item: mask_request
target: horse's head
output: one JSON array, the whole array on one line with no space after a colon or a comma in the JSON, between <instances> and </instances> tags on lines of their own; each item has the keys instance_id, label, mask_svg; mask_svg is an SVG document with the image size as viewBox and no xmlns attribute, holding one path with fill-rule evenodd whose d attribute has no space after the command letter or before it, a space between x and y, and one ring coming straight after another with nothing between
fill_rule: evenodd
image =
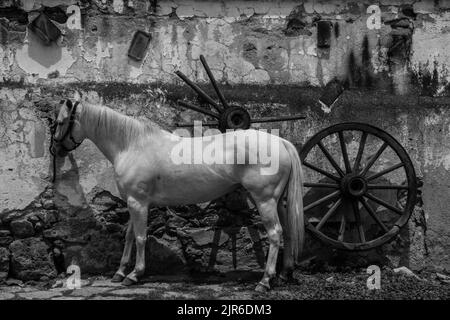
<instances>
[{"instance_id":1,"label":"horse's head","mask_svg":"<svg viewBox=\"0 0 450 320\"><path fill-rule=\"evenodd\" d=\"M64 157L70 152L77 148L81 144L85 137L79 120L80 110L79 102L73 103L71 100L67 99L61 101L57 118L52 130L52 142L50 148L50 152L54 155Z\"/></svg>"}]
</instances>

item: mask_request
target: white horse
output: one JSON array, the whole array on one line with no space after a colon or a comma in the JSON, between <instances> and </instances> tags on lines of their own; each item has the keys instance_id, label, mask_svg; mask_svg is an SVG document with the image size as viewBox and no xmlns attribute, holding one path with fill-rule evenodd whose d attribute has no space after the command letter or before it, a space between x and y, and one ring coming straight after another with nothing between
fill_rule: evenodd
<instances>
[{"instance_id":1,"label":"white horse","mask_svg":"<svg viewBox=\"0 0 450 320\"><path fill-rule=\"evenodd\" d=\"M62 157L74 149L85 139L90 139L114 166L116 183L121 196L128 206L130 218L126 234L123 255L118 269L112 280L127 285L135 284L145 271L145 249L147 230L147 219L149 206L162 206L192 204L213 200L233 190L241 185L248 190L256 205L267 233L269 242L269 250L264 275L255 290L262 291L270 289L270 282L276 275L276 263L282 235L284 244L283 259L283 266L280 277L283 281L292 276L292 271L303 246L304 234L304 226L302 194L302 169L300 159L296 149L290 142L273 135L259 131L251 130L230 132L225 134L238 138L250 131L258 135L258 144L269 144L271 140L279 142L278 169L274 174L261 174L261 169L268 167L259 161L258 146L249 143L237 147L249 157L256 156L258 160L257 164L182 164L176 164L170 159L174 148L182 141L190 143L198 143L198 138L183 138L162 129L150 121L144 122L125 116L106 107L90 104L86 102L73 104L70 100L62 100L53 136L51 149L52 153ZM126 276L125 271L130 259L133 240L136 240L136 261L134 270ZM224 145L221 151L227 159L233 159L236 145ZM224 134L218 134L214 139L224 138ZM206 148L204 141L200 147ZM286 206L283 200L287 196Z\"/></svg>"}]
</instances>

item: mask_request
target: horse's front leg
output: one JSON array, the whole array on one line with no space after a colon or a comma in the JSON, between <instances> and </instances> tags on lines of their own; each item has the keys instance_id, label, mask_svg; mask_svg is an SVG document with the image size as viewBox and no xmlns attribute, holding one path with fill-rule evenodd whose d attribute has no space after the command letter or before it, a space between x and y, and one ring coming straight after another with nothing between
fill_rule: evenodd
<instances>
[{"instance_id":1,"label":"horse's front leg","mask_svg":"<svg viewBox=\"0 0 450 320\"><path fill-rule=\"evenodd\" d=\"M118 271L115 274L112 279L112 282L121 282L125 277L125 272L128 265L129 264L131 255L132 247L134 239L133 224L131 218L130 218L127 229L125 237L125 243L123 253Z\"/></svg>"},{"instance_id":2,"label":"horse's front leg","mask_svg":"<svg viewBox=\"0 0 450 320\"><path fill-rule=\"evenodd\" d=\"M130 218L132 223L135 237L136 245L136 262L134 270L129 274L125 278L122 283L127 286L129 285L136 284L145 271L145 247L147 236L147 224L148 204L138 200L130 196L127 201L130 214Z\"/></svg>"}]
</instances>

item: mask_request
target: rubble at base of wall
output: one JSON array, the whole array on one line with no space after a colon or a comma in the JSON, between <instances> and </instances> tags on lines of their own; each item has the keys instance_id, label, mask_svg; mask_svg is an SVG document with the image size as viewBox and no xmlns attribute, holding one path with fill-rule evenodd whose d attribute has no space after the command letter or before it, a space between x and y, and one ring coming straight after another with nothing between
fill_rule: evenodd
<instances>
[{"instance_id":1,"label":"rubble at base of wall","mask_svg":"<svg viewBox=\"0 0 450 320\"><path fill-rule=\"evenodd\" d=\"M52 279L65 272L67 267L72 264L78 265L83 275L112 275L119 266L124 244L124 238L129 216L125 203L104 190L96 189L90 205L86 208L75 208L68 206L66 200L49 187L29 206L21 212L15 211L3 215L0 233L0 282L10 277L24 281ZM146 274L168 274L197 271L213 271L225 272L235 270L263 270L268 246L264 229L254 208L246 207L228 209L230 198L226 201L197 205L168 208L154 208L149 210L148 231L146 250ZM409 226L403 231L398 239L379 248L365 252L343 252L327 247L307 235L304 254L304 260L300 265L303 269L326 270L348 270L367 266L373 264L397 267L408 263L406 257L409 253L405 246L420 246L421 238L417 236L421 231L414 222L424 213L417 207ZM424 256L412 258L413 263L419 261L423 265L412 265L412 270L420 270L423 266ZM405 244L402 239L407 236L404 232L417 234L412 238L412 243ZM130 271L134 264L135 252L134 245L130 265ZM41 206L42 202L47 202L46 209ZM416 255L421 253L414 249Z\"/></svg>"},{"instance_id":2,"label":"rubble at base of wall","mask_svg":"<svg viewBox=\"0 0 450 320\"><path fill-rule=\"evenodd\" d=\"M93 198L91 205L86 208L75 208L68 205L66 200L49 187L31 204L25 210L9 212L3 215L0 231L0 282L10 277L24 281L50 279L64 273L69 265L74 264L79 266L82 274L91 275L112 275L119 265L124 245L124 237L129 218L129 214L123 202L106 191L100 190ZM232 212L215 204L169 208L154 208L149 211L148 233L146 249L146 274L162 274L193 271L229 271L235 268L246 270L263 270L267 244L263 228L254 210L247 208ZM134 245L129 268L134 266L135 252ZM44 210L41 204L49 201L53 203Z\"/></svg>"}]
</instances>

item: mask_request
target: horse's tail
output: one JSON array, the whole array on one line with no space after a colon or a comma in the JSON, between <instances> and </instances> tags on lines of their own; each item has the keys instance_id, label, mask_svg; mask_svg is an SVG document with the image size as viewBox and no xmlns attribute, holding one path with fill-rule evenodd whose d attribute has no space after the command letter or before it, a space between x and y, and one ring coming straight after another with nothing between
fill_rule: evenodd
<instances>
[{"instance_id":1,"label":"horse's tail","mask_svg":"<svg viewBox=\"0 0 450 320\"><path fill-rule=\"evenodd\" d=\"M285 192L287 195L287 218L289 237L291 244L294 260L296 263L301 255L304 243L305 226L304 225L303 194L303 174L301 161L298 153L294 145L286 140L282 140L288 152L291 160L291 169L289 178Z\"/></svg>"}]
</instances>

